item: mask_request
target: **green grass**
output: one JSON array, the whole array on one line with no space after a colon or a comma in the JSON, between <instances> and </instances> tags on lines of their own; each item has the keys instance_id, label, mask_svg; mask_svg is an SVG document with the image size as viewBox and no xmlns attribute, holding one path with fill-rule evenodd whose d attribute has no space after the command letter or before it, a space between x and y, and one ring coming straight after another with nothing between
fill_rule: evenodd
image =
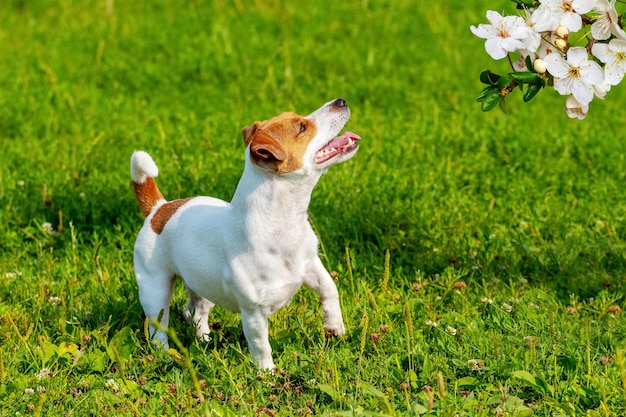
<instances>
[{"instance_id":1,"label":"green grass","mask_svg":"<svg viewBox=\"0 0 626 417\"><path fill-rule=\"evenodd\" d=\"M482 87L477 77L482 70L507 71L505 62L492 62L468 26L484 22L485 4L477 1L333 1L301 2L259 1L163 1L7 0L0 9L0 378L0 415L298 415L623 416L626 412L626 325L623 315L626 285L626 144L623 133L624 87L615 87L604 101L594 101L584 123L566 119L563 98L545 90L528 105L517 95L508 101L508 112L482 113L475 99ZM364 137L357 157L329 171L314 192L309 215L321 238L323 261L336 273L348 335L325 341L319 304L311 291L303 290L271 320L271 342L279 372L259 375L251 361L237 315L216 308L212 314L213 339L199 344L183 321L184 289L176 289L171 324L179 342L169 354L153 349L147 340L132 269L132 246L142 221L130 185L128 162L133 149L150 151L160 168L160 187L169 199L200 194L231 199L243 166L242 127L287 110L307 113L339 95L349 101L353 114L349 129ZM504 0L488 8L513 10Z\"/></svg>"}]
</instances>

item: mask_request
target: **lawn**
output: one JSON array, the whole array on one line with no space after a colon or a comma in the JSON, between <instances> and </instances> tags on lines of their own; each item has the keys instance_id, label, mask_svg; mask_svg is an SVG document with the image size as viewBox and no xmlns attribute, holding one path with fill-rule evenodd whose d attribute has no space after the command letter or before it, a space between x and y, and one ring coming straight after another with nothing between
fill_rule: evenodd
<instances>
[{"instance_id":1,"label":"lawn","mask_svg":"<svg viewBox=\"0 0 626 417\"><path fill-rule=\"evenodd\" d=\"M544 90L528 104L516 93L507 100L507 111L482 112L476 98L483 87L478 76L484 69L507 72L507 63L493 61L468 27L486 22L484 2L404 0L299 2L238 0L192 1L140 0L6 0L0 8L0 392L0 416L31 415L233 415L626 416L626 216L626 152L623 111L626 106L625 87L615 86L604 101L594 100L584 122L567 118L558 93ZM243 168L242 127L290 109L305 115L335 97L344 97L353 111L348 128L363 137L357 156L325 174L314 193L309 211L326 268L335 272L348 334L333 340L325 340L320 307L312 291L304 289L269 322L276 373L258 373L250 357L237 315L216 307L211 315L212 340L198 343L181 315L187 298L180 284L173 300L171 327L172 351L155 350L147 339L132 266L133 241L143 221L129 182L129 157L135 149L150 151L160 169L159 186L169 199L206 194L230 200ZM513 13L513 2L498 0L487 7Z\"/></svg>"}]
</instances>

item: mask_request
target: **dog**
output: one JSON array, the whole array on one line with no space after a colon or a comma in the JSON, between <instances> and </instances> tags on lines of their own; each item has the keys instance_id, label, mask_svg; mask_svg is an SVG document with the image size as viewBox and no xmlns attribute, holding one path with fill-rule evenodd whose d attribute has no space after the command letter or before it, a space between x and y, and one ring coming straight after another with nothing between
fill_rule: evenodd
<instances>
[{"instance_id":1,"label":"dog","mask_svg":"<svg viewBox=\"0 0 626 417\"><path fill-rule=\"evenodd\" d=\"M360 137L352 132L341 133L350 116L350 110L345 100L340 98L329 102L306 117L290 111L242 129L243 139L246 146L244 171L230 203L211 197L195 197L166 201L154 181L159 170L150 155L142 151L133 152L130 169L137 201L146 218L136 240L134 251L134 267L141 305L150 323L149 330L153 339L168 347L167 329L169 318L169 308L175 277L181 277L188 293L188 302L183 313L186 320L196 327L197 338L209 340L208 314L213 306L217 305L241 314L242 327L253 360L260 369L275 369L268 334L268 318L287 304L303 283L320 296L327 338L345 333L337 288L318 255L318 239L308 220L307 211L313 189L322 175L332 166L351 158L358 150Z\"/></svg>"}]
</instances>

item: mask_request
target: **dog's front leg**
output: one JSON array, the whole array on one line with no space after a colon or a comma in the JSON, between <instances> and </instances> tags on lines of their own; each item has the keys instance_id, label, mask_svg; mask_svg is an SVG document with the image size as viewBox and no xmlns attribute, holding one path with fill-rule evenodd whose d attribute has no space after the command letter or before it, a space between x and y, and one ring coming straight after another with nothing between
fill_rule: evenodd
<instances>
[{"instance_id":1,"label":"dog's front leg","mask_svg":"<svg viewBox=\"0 0 626 417\"><path fill-rule=\"evenodd\" d=\"M324 267L318 256L314 261L311 269L305 278L304 284L311 288L320 298L322 305L324 317L324 325L326 332L326 336L335 336L346 333L343 321L337 288L330 275Z\"/></svg>"},{"instance_id":2,"label":"dog's front leg","mask_svg":"<svg viewBox=\"0 0 626 417\"><path fill-rule=\"evenodd\" d=\"M269 342L268 317L259 311L245 311L241 310L241 317L244 334L248 343L249 350L257 366L261 369L274 369L275 367L272 357L272 350Z\"/></svg>"}]
</instances>

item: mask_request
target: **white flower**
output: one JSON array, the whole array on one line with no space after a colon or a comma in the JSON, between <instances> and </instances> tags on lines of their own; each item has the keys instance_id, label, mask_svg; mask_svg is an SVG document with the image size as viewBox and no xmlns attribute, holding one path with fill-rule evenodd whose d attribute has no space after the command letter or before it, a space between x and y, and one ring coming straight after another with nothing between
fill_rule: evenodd
<instances>
[{"instance_id":1,"label":"white flower","mask_svg":"<svg viewBox=\"0 0 626 417\"><path fill-rule=\"evenodd\" d=\"M24 394L29 395L34 394L34 389L30 388L26 388L24 391Z\"/></svg>"},{"instance_id":2,"label":"white flower","mask_svg":"<svg viewBox=\"0 0 626 417\"><path fill-rule=\"evenodd\" d=\"M48 222L44 222L41 226L43 232L49 234L53 234L54 232L54 230L52 224Z\"/></svg>"},{"instance_id":3,"label":"white flower","mask_svg":"<svg viewBox=\"0 0 626 417\"><path fill-rule=\"evenodd\" d=\"M106 382L106 387L113 391L117 393L119 390L119 385L112 379L108 379Z\"/></svg>"},{"instance_id":4,"label":"white flower","mask_svg":"<svg viewBox=\"0 0 626 417\"><path fill-rule=\"evenodd\" d=\"M53 372L46 368L42 368L38 374L37 375L37 379L40 380L43 378L50 377L51 377L55 374Z\"/></svg>"},{"instance_id":5,"label":"white flower","mask_svg":"<svg viewBox=\"0 0 626 417\"><path fill-rule=\"evenodd\" d=\"M498 60L506 57L508 53L523 49L525 48L524 43L528 37L530 30L523 19L518 16L502 16L497 12L489 10L486 14L487 18L491 24L480 24L478 27L472 26L470 28L473 34L481 38L486 39L485 48L488 54L494 59Z\"/></svg>"},{"instance_id":6,"label":"white flower","mask_svg":"<svg viewBox=\"0 0 626 417\"><path fill-rule=\"evenodd\" d=\"M480 301L486 304L492 304L493 302L493 300L491 298L483 297Z\"/></svg>"},{"instance_id":7,"label":"white flower","mask_svg":"<svg viewBox=\"0 0 626 417\"><path fill-rule=\"evenodd\" d=\"M554 88L562 95L573 95L579 103L586 105L593 99L594 93L593 85L602 83L604 79L603 71L599 64L589 59L585 48L581 47L575 47L568 50L566 60L559 52L554 52L546 56L545 61L548 72L554 77Z\"/></svg>"},{"instance_id":8,"label":"white flower","mask_svg":"<svg viewBox=\"0 0 626 417\"><path fill-rule=\"evenodd\" d=\"M481 369L484 365L484 361L475 359L471 359L467 361L468 367L471 371L477 371Z\"/></svg>"},{"instance_id":9,"label":"white flower","mask_svg":"<svg viewBox=\"0 0 626 417\"><path fill-rule=\"evenodd\" d=\"M604 40L608 39L613 35L619 38L626 39L626 33L618 24L619 19L614 5L616 0L612 0L609 4L609 0L597 0L597 3L594 9L600 14L591 26L591 33L594 39L599 40Z\"/></svg>"},{"instance_id":10,"label":"white flower","mask_svg":"<svg viewBox=\"0 0 626 417\"><path fill-rule=\"evenodd\" d=\"M533 10L527 10L524 19L529 29L527 37L524 43L527 50L535 51L540 47L543 32L552 32L558 24L558 21L548 8L540 7Z\"/></svg>"},{"instance_id":11,"label":"white flower","mask_svg":"<svg viewBox=\"0 0 626 417\"><path fill-rule=\"evenodd\" d=\"M436 321L428 320L424 323L426 326L433 327L437 327L437 325L438 325Z\"/></svg>"},{"instance_id":12,"label":"white flower","mask_svg":"<svg viewBox=\"0 0 626 417\"><path fill-rule=\"evenodd\" d=\"M59 303L60 299L58 296L50 296L48 302L54 306L55 306Z\"/></svg>"},{"instance_id":13,"label":"white flower","mask_svg":"<svg viewBox=\"0 0 626 417\"><path fill-rule=\"evenodd\" d=\"M549 10L553 18L558 20L558 24L562 25L569 29L570 32L578 32L582 27L582 20L581 16L591 11L596 4L596 0L541 0L541 4L540 8L545 8Z\"/></svg>"},{"instance_id":14,"label":"white flower","mask_svg":"<svg viewBox=\"0 0 626 417\"><path fill-rule=\"evenodd\" d=\"M611 84L605 79L601 84L597 84L593 85L594 91L595 96L599 98L600 99L604 99L611 87Z\"/></svg>"},{"instance_id":15,"label":"white flower","mask_svg":"<svg viewBox=\"0 0 626 417\"><path fill-rule=\"evenodd\" d=\"M619 84L622 80L626 71L626 41L619 39L612 39L608 44L604 43L595 43L592 48L592 52L599 60L605 64L604 75L609 84L614 85Z\"/></svg>"},{"instance_id":16,"label":"white flower","mask_svg":"<svg viewBox=\"0 0 626 417\"><path fill-rule=\"evenodd\" d=\"M455 336L457 333L457 329L454 328L450 326L447 326L446 328L446 332L453 336Z\"/></svg>"},{"instance_id":17,"label":"white flower","mask_svg":"<svg viewBox=\"0 0 626 417\"><path fill-rule=\"evenodd\" d=\"M512 306L506 303L502 303L501 308L505 311L510 313L511 311L512 313L513 308Z\"/></svg>"}]
</instances>

